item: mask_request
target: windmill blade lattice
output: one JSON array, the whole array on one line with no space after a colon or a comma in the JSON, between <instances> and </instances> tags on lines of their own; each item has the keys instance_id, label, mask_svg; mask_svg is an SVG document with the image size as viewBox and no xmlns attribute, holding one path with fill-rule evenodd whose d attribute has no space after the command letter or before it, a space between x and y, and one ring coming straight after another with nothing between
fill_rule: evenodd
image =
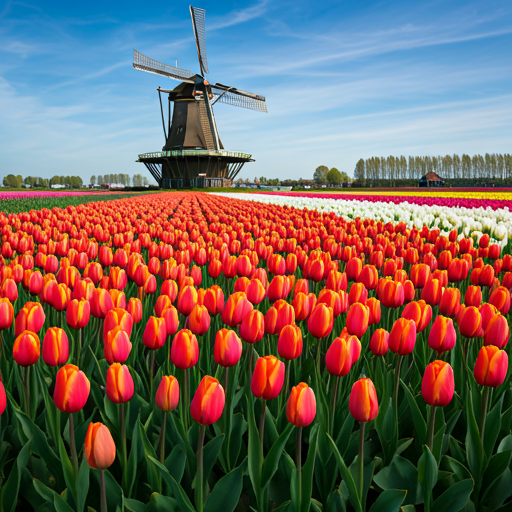
<instances>
[{"instance_id":1,"label":"windmill blade lattice","mask_svg":"<svg viewBox=\"0 0 512 512\"><path fill-rule=\"evenodd\" d=\"M201 73L203 75L209 72L207 59L205 35L205 10L203 9L197 8L190 6L190 10L196 43L200 67Z\"/></svg>"},{"instance_id":2,"label":"windmill blade lattice","mask_svg":"<svg viewBox=\"0 0 512 512\"><path fill-rule=\"evenodd\" d=\"M168 77L176 80L191 83L195 81L191 79L195 74L187 70L165 64L152 59L135 50L134 51L134 56L133 67L136 69L159 75Z\"/></svg>"},{"instance_id":3,"label":"windmill blade lattice","mask_svg":"<svg viewBox=\"0 0 512 512\"><path fill-rule=\"evenodd\" d=\"M266 102L265 97L231 87L225 86L221 84L216 84L211 86L213 94L215 98L212 102L212 104L219 102L263 112L267 112Z\"/></svg>"}]
</instances>

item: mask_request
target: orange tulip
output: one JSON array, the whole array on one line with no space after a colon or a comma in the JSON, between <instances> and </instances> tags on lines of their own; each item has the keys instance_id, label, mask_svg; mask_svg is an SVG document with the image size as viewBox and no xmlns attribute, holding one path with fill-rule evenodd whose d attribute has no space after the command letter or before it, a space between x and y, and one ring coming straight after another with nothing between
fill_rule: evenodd
<instances>
[{"instance_id":1,"label":"orange tulip","mask_svg":"<svg viewBox=\"0 0 512 512\"><path fill-rule=\"evenodd\" d=\"M164 319L166 327L167 335L170 336L174 335L177 331L179 327L179 320L178 313L175 307L172 305L163 310L161 317Z\"/></svg>"},{"instance_id":2,"label":"orange tulip","mask_svg":"<svg viewBox=\"0 0 512 512\"><path fill-rule=\"evenodd\" d=\"M247 314L253 309L253 305L249 301L245 293L243 292L235 292L229 296L222 310L221 317L223 323L230 327L235 327L239 325Z\"/></svg>"},{"instance_id":3,"label":"orange tulip","mask_svg":"<svg viewBox=\"0 0 512 512\"><path fill-rule=\"evenodd\" d=\"M114 308L113 302L111 296L107 290L100 288L96 288L93 292L91 300L90 299L91 313L95 318L104 318L109 311Z\"/></svg>"},{"instance_id":4,"label":"orange tulip","mask_svg":"<svg viewBox=\"0 0 512 512\"><path fill-rule=\"evenodd\" d=\"M460 333L462 336L467 338L482 337L484 334L482 327L482 318L478 309L472 306L468 307L462 306L457 317L457 322L459 326Z\"/></svg>"},{"instance_id":5,"label":"orange tulip","mask_svg":"<svg viewBox=\"0 0 512 512\"><path fill-rule=\"evenodd\" d=\"M108 312L105 318L103 326L103 335L105 340L109 332L118 326L122 328L129 336L131 336L133 324L133 320L130 314L126 310L119 308L114 308Z\"/></svg>"},{"instance_id":6,"label":"orange tulip","mask_svg":"<svg viewBox=\"0 0 512 512\"><path fill-rule=\"evenodd\" d=\"M381 304L379 300L374 297L370 297L367 302L367 306L369 310L369 325L373 325L379 323L381 319Z\"/></svg>"},{"instance_id":7,"label":"orange tulip","mask_svg":"<svg viewBox=\"0 0 512 512\"><path fill-rule=\"evenodd\" d=\"M352 388L349 399L349 410L355 420L361 423L365 423L373 420L377 416L379 408L376 391L373 382L368 378L362 378L355 382Z\"/></svg>"},{"instance_id":8,"label":"orange tulip","mask_svg":"<svg viewBox=\"0 0 512 512\"><path fill-rule=\"evenodd\" d=\"M116 453L116 447L110 431L105 425L100 422L94 423L90 422L86 435L84 445L84 454L90 467L94 469L103 470L111 466L115 459Z\"/></svg>"},{"instance_id":9,"label":"orange tulip","mask_svg":"<svg viewBox=\"0 0 512 512\"><path fill-rule=\"evenodd\" d=\"M42 327L45 321L45 314L41 304L34 302L27 302L18 314L15 320L15 336L18 336L22 332L26 330L38 333Z\"/></svg>"},{"instance_id":10,"label":"orange tulip","mask_svg":"<svg viewBox=\"0 0 512 512\"><path fill-rule=\"evenodd\" d=\"M54 401L58 409L66 413L74 413L79 411L86 405L90 390L90 382L82 371L81 372L76 365L68 364L59 369L56 380L54 395Z\"/></svg>"},{"instance_id":11,"label":"orange tulip","mask_svg":"<svg viewBox=\"0 0 512 512\"><path fill-rule=\"evenodd\" d=\"M258 310L252 310L244 317L240 326L239 333L240 331L240 337L245 341L249 343L255 343L261 340L265 333L265 320L264 316L262 312Z\"/></svg>"},{"instance_id":12,"label":"orange tulip","mask_svg":"<svg viewBox=\"0 0 512 512\"><path fill-rule=\"evenodd\" d=\"M224 293L222 289L217 285L213 285L206 290L204 296L203 300L203 304L207 309L210 315L214 316L220 313L224 306Z\"/></svg>"},{"instance_id":13,"label":"orange tulip","mask_svg":"<svg viewBox=\"0 0 512 512\"><path fill-rule=\"evenodd\" d=\"M0 330L9 328L12 324L14 316L14 310L12 305L8 298L0 298Z\"/></svg>"},{"instance_id":14,"label":"orange tulip","mask_svg":"<svg viewBox=\"0 0 512 512\"><path fill-rule=\"evenodd\" d=\"M202 425L209 425L215 423L221 416L224 408L225 400L225 393L223 388L220 384L218 380L210 376L205 376L201 381L191 403L191 415L195 421Z\"/></svg>"},{"instance_id":15,"label":"orange tulip","mask_svg":"<svg viewBox=\"0 0 512 512\"><path fill-rule=\"evenodd\" d=\"M354 283L351 287L349 293L349 304L351 305L358 302L362 304L366 304L368 297L368 291L363 283Z\"/></svg>"},{"instance_id":16,"label":"orange tulip","mask_svg":"<svg viewBox=\"0 0 512 512\"><path fill-rule=\"evenodd\" d=\"M199 355L199 349L196 336L190 331L186 329L181 329L176 335L173 340L170 354L171 360L175 366L183 370L185 370L193 366L197 363Z\"/></svg>"},{"instance_id":17,"label":"orange tulip","mask_svg":"<svg viewBox=\"0 0 512 512\"><path fill-rule=\"evenodd\" d=\"M405 292L404 287L402 283L397 281L393 281L389 279L381 279L377 288L377 296L383 305L388 308L396 308L402 306L404 302L405 298Z\"/></svg>"},{"instance_id":18,"label":"orange tulip","mask_svg":"<svg viewBox=\"0 0 512 512\"><path fill-rule=\"evenodd\" d=\"M186 321L186 328L190 329L193 333L200 336L206 333L210 326L210 317L207 308L198 304L193 308Z\"/></svg>"},{"instance_id":19,"label":"orange tulip","mask_svg":"<svg viewBox=\"0 0 512 512\"><path fill-rule=\"evenodd\" d=\"M129 301L128 304L128 309L127 307L128 312L131 316L133 321L133 323L139 323L142 318L143 313L142 308L142 304L140 300L140 299L132 297Z\"/></svg>"},{"instance_id":20,"label":"orange tulip","mask_svg":"<svg viewBox=\"0 0 512 512\"><path fill-rule=\"evenodd\" d=\"M404 318L399 318L393 325L389 339L389 347L393 352L403 356L411 353L414 348L416 340L416 326L415 321Z\"/></svg>"},{"instance_id":21,"label":"orange tulip","mask_svg":"<svg viewBox=\"0 0 512 512\"><path fill-rule=\"evenodd\" d=\"M438 305L440 304L443 292L443 287L438 279L431 278L426 284L422 291L421 298L423 300L428 304L432 306Z\"/></svg>"},{"instance_id":22,"label":"orange tulip","mask_svg":"<svg viewBox=\"0 0 512 512\"><path fill-rule=\"evenodd\" d=\"M504 381L506 377L508 369L508 356L506 352L493 345L489 345L481 347L481 348L475 364L474 373L475 379L477 383L483 386L494 387L500 386Z\"/></svg>"},{"instance_id":23,"label":"orange tulip","mask_svg":"<svg viewBox=\"0 0 512 512\"><path fill-rule=\"evenodd\" d=\"M158 297L154 307L154 312L156 316L160 317L162 314L163 310L170 306L172 306L172 302L169 296L164 294L163 294Z\"/></svg>"},{"instance_id":24,"label":"orange tulip","mask_svg":"<svg viewBox=\"0 0 512 512\"><path fill-rule=\"evenodd\" d=\"M128 357L131 351L132 345L129 338L129 334L119 325L109 331L104 342L104 353L106 361L111 365L116 362L119 363L124 363Z\"/></svg>"},{"instance_id":25,"label":"orange tulip","mask_svg":"<svg viewBox=\"0 0 512 512\"><path fill-rule=\"evenodd\" d=\"M482 304L482 292L480 287L476 286L470 285L466 291L464 303L467 307L471 306L478 307Z\"/></svg>"},{"instance_id":26,"label":"orange tulip","mask_svg":"<svg viewBox=\"0 0 512 512\"><path fill-rule=\"evenodd\" d=\"M114 403L120 404L125 403L132 398L134 391L134 384L131 375L127 366L119 363L112 363L107 371L106 390L107 397Z\"/></svg>"},{"instance_id":27,"label":"orange tulip","mask_svg":"<svg viewBox=\"0 0 512 512\"><path fill-rule=\"evenodd\" d=\"M357 302L351 305L347 313L346 324L347 329L349 333L356 336L360 339L364 335L368 328L370 316L370 312L369 307Z\"/></svg>"},{"instance_id":28,"label":"orange tulip","mask_svg":"<svg viewBox=\"0 0 512 512\"><path fill-rule=\"evenodd\" d=\"M388 351L389 347L389 332L384 329L380 328L375 331L370 340L369 347L372 353L377 356L382 356Z\"/></svg>"},{"instance_id":29,"label":"orange tulip","mask_svg":"<svg viewBox=\"0 0 512 512\"><path fill-rule=\"evenodd\" d=\"M334 323L333 309L324 304L317 304L313 309L308 319L308 329L312 336L316 338L323 338L329 335L332 331Z\"/></svg>"},{"instance_id":30,"label":"orange tulip","mask_svg":"<svg viewBox=\"0 0 512 512\"><path fill-rule=\"evenodd\" d=\"M178 406L179 400L179 385L177 379L173 376L163 376L155 396L155 404L163 411L169 412L174 410Z\"/></svg>"},{"instance_id":31,"label":"orange tulip","mask_svg":"<svg viewBox=\"0 0 512 512\"><path fill-rule=\"evenodd\" d=\"M298 427L305 427L312 423L316 414L316 401L314 392L306 383L302 382L300 384L292 388L287 404L286 411L287 418L289 422Z\"/></svg>"},{"instance_id":32,"label":"orange tulip","mask_svg":"<svg viewBox=\"0 0 512 512\"><path fill-rule=\"evenodd\" d=\"M281 391L284 382L285 372L285 366L283 362L278 360L275 356L271 355L258 358L251 382L251 391L256 398L262 398L266 401L277 397Z\"/></svg>"},{"instance_id":33,"label":"orange tulip","mask_svg":"<svg viewBox=\"0 0 512 512\"><path fill-rule=\"evenodd\" d=\"M350 336L348 334L335 338L326 353L326 366L328 371L331 375L344 376L348 374L354 363L356 363L359 358L361 351L361 344L359 340L356 336Z\"/></svg>"},{"instance_id":34,"label":"orange tulip","mask_svg":"<svg viewBox=\"0 0 512 512\"><path fill-rule=\"evenodd\" d=\"M311 313L317 302L317 296L313 293L307 294L300 292L298 292L293 299L292 304L295 313L295 317L297 321L301 321L307 319Z\"/></svg>"},{"instance_id":35,"label":"orange tulip","mask_svg":"<svg viewBox=\"0 0 512 512\"><path fill-rule=\"evenodd\" d=\"M460 309L461 303L461 294L459 288L446 288L443 293L439 307L439 311L442 315L453 318L456 317Z\"/></svg>"},{"instance_id":36,"label":"orange tulip","mask_svg":"<svg viewBox=\"0 0 512 512\"><path fill-rule=\"evenodd\" d=\"M43 340L42 356L45 363L49 366L56 366L64 364L68 360L69 354L69 345L68 338L65 331L63 329L56 327L50 327L47 331Z\"/></svg>"},{"instance_id":37,"label":"orange tulip","mask_svg":"<svg viewBox=\"0 0 512 512\"><path fill-rule=\"evenodd\" d=\"M177 302L177 308L180 313L185 316L188 316L197 303L198 301L198 297L197 290L192 286L188 285L183 287L179 292Z\"/></svg>"},{"instance_id":38,"label":"orange tulip","mask_svg":"<svg viewBox=\"0 0 512 512\"><path fill-rule=\"evenodd\" d=\"M509 338L509 326L507 320L502 314L497 314L493 316L489 322L484 334L484 345L493 345L501 349L504 349L508 342Z\"/></svg>"},{"instance_id":39,"label":"orange tulip","mask_svg":"<svg viewBox=\"0 0 512 512\"><path fill-rule=\"evenodd\" d=\"M431 274L431 270L429 266L423 263L414 264L411 268L410 273L410 279L414 285L415 288L423 288L429 280Z\"/></svg>"},{"instance_id":40,"label":"orange tulip","mask_svg":"<svg viewBox=\"0 0 512 512\"><path fill-rule=\"evenodd\" d=\"M167 335L167 327L164 319L151 316L148 320L146 327L143 334L143 344L152 350L156 350L162 347L165 343Z\"/></svg>"},{"instance_id":41,"label":"orange tulip","mask_svg":"<svg viewBox=\"0 0 512 512\"><path fill-rule=\"evenodd\" d=\"M437 360L427 365L422 382L422 395L427 405L445 407L451 401L454 393L454 376L452 367L446 362Z\"/></svg>"},{"instance_id":42,"label":"orange tulip","mask_svg":"<svg viewBox=\"0 0 512 512\"><path fill-rule=\"evenodd\" d=\"M432 307L423 300L408 303L402 313L402 318L413 320L416 326L416 332L420 332L424 330L430 323L432 316Z\"/></svg>"},{"instance_id":43,"label":"orange tulip","mask_svg":"<svg viewBox=\"0 0 512 512\"><path fill-rule=\"evenodd\" d=\"M428 341L429 347L441 354L452 349L455 345L456 339L456 333L452 319L439 315L435 320L430 331Z\"/></svg>"},{"instance_id":44,"label":"orange tulip","mask_svg":"<svg viewBox=\"0 0 512 512\"><path fill-rule=\"evenodd\" d=\"M84 327L88 324L90 316L90 305L88 301L84 299L76 300L78 299L74 299L69 302L67 309L66 316L67 325L74 329L80 329Z\"/></svg>"},{"instance_id":45,"label":"orange tulip","mask_svg":"<svg viewBox=\"0 0 512 512\"><path fill-rule=\"evenodd\" d=\"M216 363L226 368L234 366L238 363L242 353L242 344L235 331L223 328L218 331L215 338L214 353L214 359Z\"/></svg>"},{"instance_id":46,"label":"orange tulip","mask_svg":"<svg viewBox=\"0 0 512 512\"><path fill-rule=\"evenodd\" d=\"M489 298L489 303L495 306L499 311L502 315L506 315L509 311L511 306L511 296L510 292L507 288L503 286L498 286L491 294Z\"/></svg>"},{"instance_id":47,"label":"orange tulip","mask_svg":"<svg viewBox=\"0 0 512 512\"><path fill-rule=\"evenodd\" d=\"M279 299L267 312L265 316L265 331L269 334L280 334L281 331L286 325L295 324L295 313L293 307L283 299Z\"/></svg>"},{"instance_id":48,"label":"orange tulip","mask_svg":"<svg viewBox=\"0 0 512 512\"><path fill-rule=\"evenodd\" d=\"M31 366L38 361L40 354L40 341L38 336L33 332L26 330L17 336L13 346L13 356L18 365L25 367Z\"/></svg>"},{"instance_id":49,"label":"orange tulip","mask_svg":"<svg viewBox=\"0 0 512 512\"><path fill-rule=\"evenodd\" d=\"M303 342L301 329L297 325L291 324L291 325L284 326L279 335L278 344L278 354L284 359L290 360L298 358L301 355L303 347Z\"/></svg>"}]
</instances>

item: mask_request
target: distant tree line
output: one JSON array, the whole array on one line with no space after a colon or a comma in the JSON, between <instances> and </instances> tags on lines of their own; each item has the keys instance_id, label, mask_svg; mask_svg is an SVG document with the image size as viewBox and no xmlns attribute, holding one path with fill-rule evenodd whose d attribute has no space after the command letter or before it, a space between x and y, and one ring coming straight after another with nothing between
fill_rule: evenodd
<instances>
[{"instance_id":1,"label":"distant tree line","mask_svg":"<svg viewBox=\"0 0 512 512\"><path fill-rule=\"evenodd\" d=\"M460 156L456 154L443 156L411 156L407 158L403 156L373 157L365 160L361 158L356 165L353 177L360 182L368 180L418 180L427 173L433 171L445 179L458 180L486 179L501 180L512 178L512 154L492 154L486 153L485 156L479 155L470 156L466 154Z\"/></svg>"},{"instance_id":2,"label":"distant tree line","mask_svg":"<svg viewBox=\"0 0 512 512\"><path fill-rule=\"evenodd\" d=\"M132 179L128 174L107 174L105 175L91 176L90 180L90 184L93 186L97 184L101 186L120 185L125 187L129 187ZM148 178L140 174L135 174L133 177L133 186L136 187L148 186L149 184Z\"/></svg>"}]
</instances>

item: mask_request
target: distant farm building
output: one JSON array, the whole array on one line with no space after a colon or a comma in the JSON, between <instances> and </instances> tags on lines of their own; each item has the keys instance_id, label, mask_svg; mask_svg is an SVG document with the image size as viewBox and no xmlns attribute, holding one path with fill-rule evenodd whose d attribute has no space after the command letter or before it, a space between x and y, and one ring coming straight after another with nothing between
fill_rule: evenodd
<instances>
[{"instance_id":1,"label":"distant farm building","mask_svg":"<svg viewBox=\"0 0 512 512\"><path fill-rule=\"evenodd\" d=\"M420 179L419 184L420 187L444 187L445 184L443 179L436 173L431 171L432 172L429 172Z\"/></svg>"}]
</instances>

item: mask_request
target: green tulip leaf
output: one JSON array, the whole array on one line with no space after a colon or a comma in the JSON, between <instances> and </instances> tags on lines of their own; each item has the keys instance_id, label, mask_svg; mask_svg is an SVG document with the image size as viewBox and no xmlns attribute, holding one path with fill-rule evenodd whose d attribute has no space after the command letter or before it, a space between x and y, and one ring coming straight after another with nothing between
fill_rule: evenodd
<instances>
[{"instance_id":1,"label":"green tulip leaf","mask_svg":"<svg viewBox=\"0 0 512 512\"><path fill-rule=\"evenodd\" d=\"M204 508L204 512L216 512L221 510L224 512L233 512L238 504L242 490L243 480L243 474L247 465L245 459L241 465L220 479L214 487L205 504Z\"/></svg>"},{"instance_id":2,"label":"green tulip leaf","mask_svg":"<svg viewBox=\"0 0 512 512\"><path fill-rule=\"evenodd\" d=\"M398 490L390 489L382 492L369 510L369 512L398 512L406 496L407 491Z\"/></svg>"}]
</instances>

